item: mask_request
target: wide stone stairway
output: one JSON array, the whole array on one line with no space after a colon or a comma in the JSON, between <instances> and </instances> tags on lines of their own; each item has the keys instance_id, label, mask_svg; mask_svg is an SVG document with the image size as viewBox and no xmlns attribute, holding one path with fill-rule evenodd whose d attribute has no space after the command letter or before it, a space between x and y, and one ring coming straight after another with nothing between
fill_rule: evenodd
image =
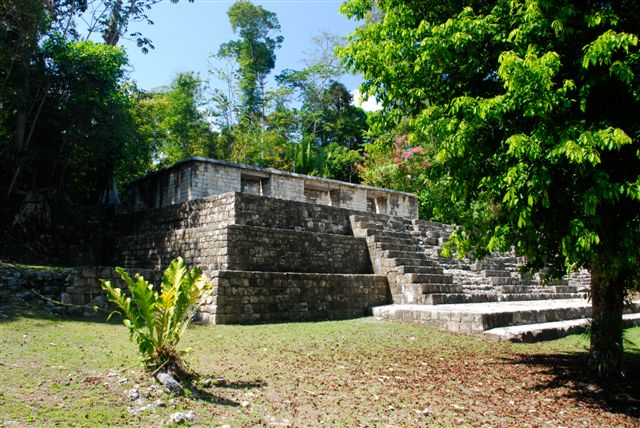
<instances>
[{"instance_id":1,"label":"wide stone stairway","mask_svg":"<svg viewBox=\"0 0 640 428\"><path fill-rule=\"evenodd\" d=\"M588 326L592 306L587 299L589 276L582 273L552 284L542 284L539 276L525 277L518 271L523 261L511 255L490 257L478 262L467 259L443 258L440 254L442 246L454 229L450 225L381 215L364 214L349 216L354 236L366 239L374 273L387 276L391 292L393 304L373 308L374 316L383 319L423 323L461 333L480 333L494 339L527 342L552 339L583 330ZM629 325L640 325L640 302L633 302L627 309L624 321Z\"/></svg>"}]
</instances>

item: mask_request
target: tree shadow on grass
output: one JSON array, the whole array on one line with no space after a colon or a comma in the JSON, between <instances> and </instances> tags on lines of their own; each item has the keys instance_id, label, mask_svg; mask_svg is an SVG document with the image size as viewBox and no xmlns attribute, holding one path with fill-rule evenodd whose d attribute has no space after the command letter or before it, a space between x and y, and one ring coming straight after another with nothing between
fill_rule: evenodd
<instances>
[{"instance_id":1,"label":"tree shadow on grass","mask_svg":"<svg viewBox=\"0 0 640 428\"><path fill-rule=\"evenodd\" d=\"M238 390L243 390L247 389L260 388L266 386L267 384L261 380L247 381L236 381L230 382L225 380L217 383L216 386L220 388L224 388Z\"/></svg>"},{"instance_id":2,"label":"tree shadow on grass","mask_svg":"<svg viewBox=\"0 0 640 428\"><path fill-rule=\"evenodd\" d=\"M605 410L612 413L623 414L640 419L640 354L625 354L625 376L620 379L610 379L600 380L591 372L587 368L588 353L569 353L567 354L536 354L532 355L522 354L504 358L504 364L526 365L549 376L548 381L537 384L530 389L537 391L564 388L570 390L566 396L573 399L590 408Z\"/></svg>"},{"instance_id":3,"label":"tree shadow on grass","mask_svg":"<svg viewBox=\"0 0 640 428\"><path fill-rule=\"evenodd\" d=\"M223 389L244 390L257 388L261 388L267 385L264 381L258 379L251 381L228 381L225 379L219 379L212 383L202 382L203 376L198 376L193 382L189 382L186 386L191 392L194 398L209 403L236 407L241 405L240 403L220 396L213 392Z\"/></svg>"},{"instance_id":4,"label":"tree shadow on grass","mask_svg":"<svg viewBox=\"0 0 640 428\"><path fill-rule=\"evenodd\" d=\"M22 303L14 304L12 301L0 303L0 324L5 323L13 322L23 318L33 319L47 321L70 322L79 322L122 325L122 316L118 315L117 313L110 317L112 310L101 309L94 311L90 306L79 307L72 310L58 306L52 305L47 306L41 302L38 304L26 305Z\"/></svg>"}]
</instances>

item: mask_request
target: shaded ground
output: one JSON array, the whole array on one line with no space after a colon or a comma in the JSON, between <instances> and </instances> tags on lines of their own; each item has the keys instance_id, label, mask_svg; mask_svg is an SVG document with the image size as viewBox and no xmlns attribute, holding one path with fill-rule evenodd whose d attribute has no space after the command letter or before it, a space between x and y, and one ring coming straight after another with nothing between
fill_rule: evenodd
<instances>
[{"instance_id":1,"label":"shaded ground","mask_svg":"<svg viewBox=\"0 0 640 428\"><path fill-rule=\"evenodd\" d=\"M548 427L640 426L639 354L634 350L628 354L631 369L624 381L598 386L584 371L586 342L578 336L544 344L528 345L498 344L415 325L405 325L362 319L348 321L248 326L195 326L188 331L183 346L191 349L188 359L203 376L201 398L171 397L159 388L139 368L133 345L128 341L126 327L114 323L62 320L45 315L12 316L0 321L0 426L87 426L110 425L156 426L168 422L170 413L193 411L196 417L185 425L202 426L437 426ZM640 329L633 329L628 338L640 342Z\"/></svg>"}]
</instances>

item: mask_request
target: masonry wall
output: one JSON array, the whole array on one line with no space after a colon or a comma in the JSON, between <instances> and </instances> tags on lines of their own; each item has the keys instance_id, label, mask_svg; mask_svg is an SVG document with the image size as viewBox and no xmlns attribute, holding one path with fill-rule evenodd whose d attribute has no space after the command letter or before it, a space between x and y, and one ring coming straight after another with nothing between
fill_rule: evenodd
<instances>
[{"instance_id":1,"label":"masonry wall","mask_svg":"<svg viewBox=\"0 0 640 428\"><path fill-rule=\"evenodd\" d=\"M70 278L70 284L63 290L63 294L60 298L63 302L78 305L88 305L95 301L100 296L105 296L105 292L101 289L101 281L111 281L113 286L127 290L127 286L112 266L84 266ZM161 271L146 269L133 269L127 271L132 277L136 274L142 275L146 280L155 285L159 285L162 275ZM103 301L106 301L106 297Z\"/></svg>"},{"instance_id":2,"label":"masonry wall","mask_svg":"<svg viewBox=\"0 0 640 428\"><path fill-rule=\"evenodd\" d=\"M203 198L174 205L119 216L119 237L116 249L117 264L126 266L130 272L152 270L159 274L175 256L182 255L188 265L200 265L214 283L214 289L199 314L199 320L208 323L241 323L345 318L365 315L372 306L389 303L387 277L372 275L366 240L352 236L349 215L356 211L346 209L237 192ZM97 278L88 271L69 291L77 302L89 299L98 291Z\"/></svg>"},{"instance_id":3,"label":"masonry wall","mask_svg":"<svg viewBox=\"0 0 640 428\"><path fill-rule=\"evenodd\" d=\"M221 271L215 273L212 279L214 286L213 294L207 298L198 315L199 321L215 324L271 322L276 321L296 321L330 319L341 319L366 315L370 313L372 307L387 304L389 300L387 281L385 276L262 272Z\"/></svg>"},{"instance_id":4,"label":"masonry wall","mask_svg":"<svg viewBox=\"0 0 640 428\"><path fill-rule=\"evenodd\" d=\"M343 235L352 235L349 217L353 212L345 209L328 206L317 205L308 203L298 203L287 200L268 198L247 194L237 194L235 198L235 224L260 227Z\"/></svg>"},{"instance_id":5,"label":"masonry wall","mask_svg":"<svg viewBox=\"0 0 640 428\"><path fill-rule=\"evenodd\" d=\"M371 264L365 239L348 236L265 228L261 227L230 225L227 229L228 260L227 269L232 270L323 273L367 274L372 272Z\"/></svg>"},{"instance_id":6,"label":"masonry wall","mask_svg":"<svg viewBox=\"0 0 640 428\"><path fill-rule=\"evenodd\" d=\"M348 217L355 211L339 208L265 197L242 193L228 193L170 206L120 216L120 238L116 240L115 265L122 265L129 268L162 269L174 258L180 254L188 264L202 266L206 273L218 270L242 270L361 274L372 272L365 239L353 237Z\"/></svg>"},{"instance_id":7,"label":"masonry wall","mask_svg":"<svg viewBox=\"0 0 640 428\"><path fill-rule=\"evenodd\" d=\"M120 217L119 222L120 228L115 251L115 264L130 267L161 270L165 268L174 257L182 256L189 265L199 265L207 272L227 268L227 246L226 227L234 222L234 193L190 201L177 205L138 212Z\"/></svg>"},{"instance_id":8,"label":"masonry wall","mask_svg":"<svg viewBox=\"0 0 640 428\"><path fill-rule=\"evenodd\" d=\"M265 169L202 158L189 158L177 164L131 183L123 196L123 205L120 212L133 212L151 208L157 208L230 192L240 192L299 202L307 202L327 206L339 207L357 211L370 211L409 218L417 218L417 202L415 196L411 194L314 177L270 169Z\"/></svg>"}]
</instances>

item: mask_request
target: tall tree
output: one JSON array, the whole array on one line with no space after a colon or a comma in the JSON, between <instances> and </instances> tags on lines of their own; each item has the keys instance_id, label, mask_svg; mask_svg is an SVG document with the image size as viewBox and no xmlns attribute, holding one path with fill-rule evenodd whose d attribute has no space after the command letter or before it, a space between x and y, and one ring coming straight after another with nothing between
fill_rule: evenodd
<instances>
[{"instance_id":1,"label":"tall tree","mask_svg":"<svg viewBox=\"0 0 640 428\"><path fill-rule=\"evenodd\" d=\"M473 251L477 256L514 247L518 254L526 256L531 269L549 268L554 276L583 267L591 272L592 313L590 363L604 375L618 375L623 368L622 313L625 293L638 283L640 250L640 101L639 2L622 0L618 2L522 0L465 1L385 0L376 2L383 16L356 30L344 54L349 65L365 75L364 91L375 94L385 107L384 114L393 121L405 115L411 122L410 146L421 145L436 154L428 174L442 183L461 209L458 219L463 227L453 238L459 252ZM372 10L372 0L350 0L342 8L347 15L361 19Z\"/></svg>"},{"instance_id":2,"label":"tall tree","mask_svg":"<svg viewBox=\"0 0 640 428\"><path fill-rule=\"evenodd\" d=\"M146 15L151 8L163 0L64 0L68 3L77 5L80 13L78 17L84 22L87 29L86 39L94 33L100 33L106 45L117 46L121 38L129 37L135 39L137 46L145 53L154 48L153 42L138 31L131 33L127 30L131 22L144 22L153 26L153 21ZM170 0L175 4L180 0ZM191 3L195 0L187 0Z\"/></svg>"},{"instance_id":3,"label":"tall tree","mask_svg":"<svg viewBox=\"0 0 640 428\"><path fill-rule=\"evenodd\" d=\"M23 2L13 2L5 1L0 3L0 104L2 108L0 115L2 127L0 145L1 177L5 194L11 194L24 167L24 161L28 156L28 147L33 134L34 117L40 114L43 95L39 93L39 85L42 81L44 65L40 52L39 43L43 35L50 27L50 15L42 0L27 0Z\"/></svg>"},{"instance_id":4,"label":"tall tree","mask_svg":"<svg viewBox=\"0 0 640 428\"><path fill-rule=\"evenodd\" d=\"M60 37L50 37L38 49L39 67L33 67L30 77L35 88L47 89L47 96L38 97L37 109L40 119L29 123L29 144L18 151L7 151L1 156L15 156L18 169L14 169L9 175L2 174L3 185L12 186L20 192L42 192L48 195L73 195L74 199L86 202L95 202L101 187L107 182L122 160L122 148L134 130L129 115L129 100L121 90L122 78L122 67L127 63L123 49L90 42L69 42ZM16 181L16 171L20 171L24 180ZM3 161L3 169L9 167L14 165Z\"/></svg>"},{"instance_id":5,"label":"tall tree","mask_svg":"<svg viewBox=\"0 0 640 428\"><path fill-rule=\"evenodd\" d=\"M360 158L360 151L368 128L366 112L352 104L353 98L347 89L338 79L346 73L341 61L335 54L335 49L344 45L344 39L330 33L323 32L312 38L313 48L306 53L304 62L307 67L300 71L286 70L275 77L282 89L296 96L299 103L299 109L292 109L292 118L297 127L297 139L290 139L296 143L292 154L294 171L349 181L357 181L356 165Z\"/></svg>"},{"instance_id":6,"label":"tall tree","mask_svg":"<svg viewBox=\"0 0 640 428\"><path fill-rule=\"evenodd\" d=\"M217 146L218 142L217 133L212 130L212 126L204 108L204 99L201 79L196 74L189 72L178 74L168 89L160 92L139 94L136 104L135 115L141 133L146 142L145 146L150 147L153 154L153 162L158 166L168 165L192 156L218 157Z\"/></svg>"},{"instance_id":7,"label":"tall tree","mask_svg":"<svg viewBox=\"0 0 640 428\"><path fill-rule=\"evenodd\" d=\"M145 52L152 46L150 41L138 33L127 34L128 24L133 21L149 21L146 12L160 0L21 0L21 1L0 1L0 102L2 106L0 139L0 159L3 165L0 171L0 187L10 197L16 189L32 189L29 176L25 172L34 161L33 156L37 151L33 146L42 143L34 141L38 129L46 124L50 118L43 117L46 108L58 95L55 90L57 74L51 70L54 64L43 49L49 39L56 38L56 47L67 41L76 41L89 38L93 32L101 33L107 45L115 46L122 37L128 36L135 37L139 46ZM80 35L76 24L81 19L86 25L87 33ZM84 58L75 58L82 63Z\"/></svg>"},{"instance_id":8,"label":"tall tree","mask_svg":"<svg viewBox=\"0 0 640 428\"><path fill-rule=\"evenodd\" d=\"M283 40L281 35L273 35L281 30L276 14L259 6L255 6L249 0L239 0L232 5L228 12L228 16L233 32L241 37L237 40L232 40L220 46L218 56L232 58L237 62L240 78L239 86L242 95L241 104L242 119L246 121L263 120L265 116L265 101L266 79L268 75L275 66L276 55L275 50L280 47Z\"/></svg>"}]
</instances>

